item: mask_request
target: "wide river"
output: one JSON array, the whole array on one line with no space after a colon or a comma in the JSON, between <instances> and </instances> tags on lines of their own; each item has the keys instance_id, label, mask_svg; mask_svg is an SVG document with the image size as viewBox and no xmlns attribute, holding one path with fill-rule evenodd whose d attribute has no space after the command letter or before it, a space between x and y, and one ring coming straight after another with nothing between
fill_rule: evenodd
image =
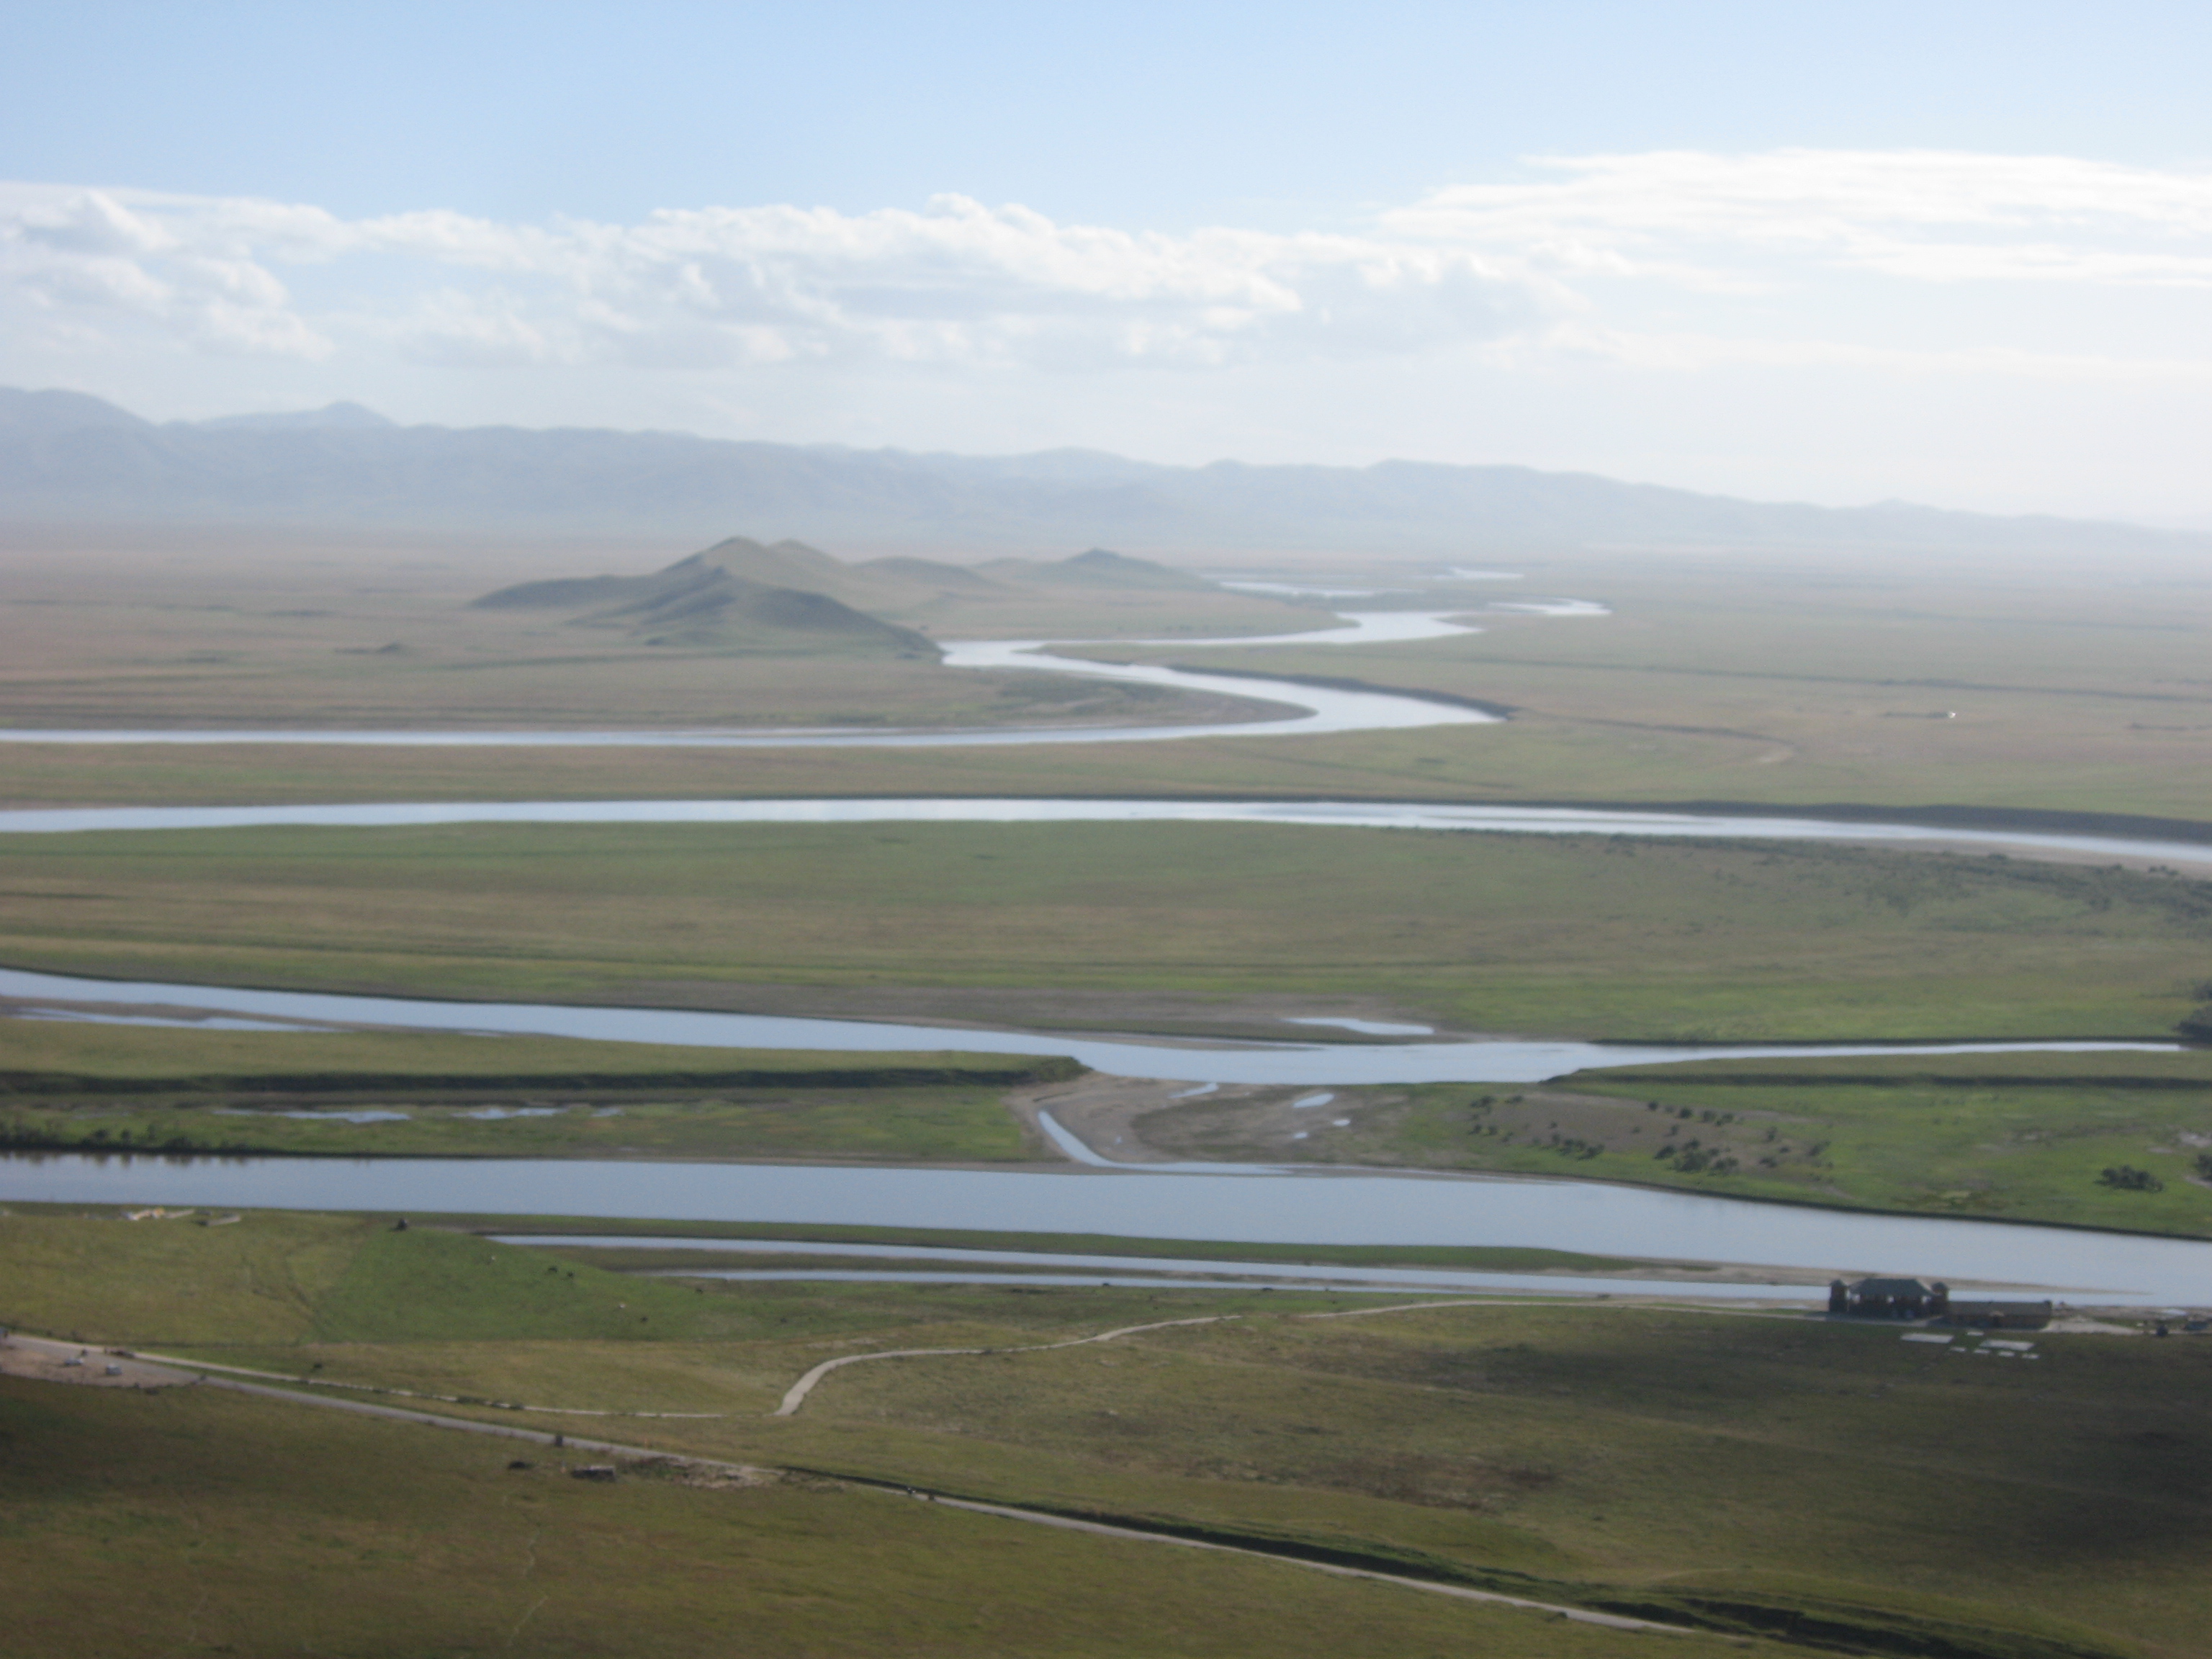
<instances>
[{"instance_id":1,"label":"wide river","mask_svg":"<svg viewBox=\"0 0 2212 1659\"><path fill-rule=\"evenodd\" d=\"M0 1200L131 1202L979 1228L1282 1243L1513 1244L1624 1255L1943 1276L1955 1283L2040 1284L2078 1301L2185 1304L2212 1301L2212 1243L1923 1218L1856 1214L1562 1180L1491 1179L1256 1166L1115 1167L1075 1142L1066 1173L542 1160L172 1158L27 1155L0 1161ZM239 1023L306 1021L750 1048L1064 1053L1117 1074L1237 1082L1344 1084L1466 1079L1524 1082L1594 1064L1652 1063L1705 1056L2166 1047L2169 1044L1748 1045L1694 1047L1516 1042L1181 1047L989 1030L647 1009L429 1001L82 979L3 970L0 994L27 1002L113 1007L155 1021L210 1009Z\"/></svg>"},{"instance_id":2,"label":"wide river","mask_svg":"<svg viewBox=\"0 0 2212 1659\"><path fill-rule=\"evenodd\" d=\"M1595 1254L1943 1278L1954 1285L2031 1285L2075 1302L2183 1306L2212 1303L2212 1243L1765 1204L1581 1182L1254 1170L1243 1175L1131 1170L1003 1171L554 1160L99 1158L48 1154L0 1158L0 1200L183 1205L981 1229L1284 1243L1514 1245ZM1516 1283L1496 1275L1468 1275L1468 1285Z\"/></svg>"}]
</instances>

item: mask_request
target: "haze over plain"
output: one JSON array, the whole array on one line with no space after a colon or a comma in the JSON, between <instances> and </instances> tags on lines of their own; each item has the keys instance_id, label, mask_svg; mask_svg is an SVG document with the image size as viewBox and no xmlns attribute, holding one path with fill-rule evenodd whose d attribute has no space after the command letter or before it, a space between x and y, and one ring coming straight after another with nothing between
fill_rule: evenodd
<instances>
[{"instance_id":1,"label":"haze over plain","mask_svg":"<svg viewBox=\"0 0 2212 1659\"><path fill-rule=\"evenodd\" d=\"M2194 446L2212 376L2200 296L2212 265L2202 113L2190 76L2212 27L2197 9L2147 4L2085 31L2065 5L1857 8L1848 19L1751 6L1575 4L1533 12L1494 5L1121 7L1101 15L1035 15L1008 7L650 8L614 17L491 4L455 17L421 5L312 21L253 8L7 7L21 82L0 122L15 182L0 190L0 384L87 390L160 420L362 402L404 423L662 428L726 438L994 454L1079 446L1162 463L1519 463L1751 497L2212 523Z\"/></svg>"},{"instance_id":2,"label":"haze over plain","mask_svg":"<svg viewBox=\"0 0 2212 1659\"><path fill-rule=\"evenodd\" d=\"M0 3L15 74L0 123L1 751L0 1115L0 1571L21 1641L55 1651L846 1653L1642 1656L1650 1620L1767 1650L2016 1659L2180 1659L2202 1650L2212 1473L2202 1412L2212 1346L2212 603L2203 289L2212 270L2200 10L2025 5L1306 4L274 7ZM1826 1313L1831 1279L1917 1274L2033 1340ZM301 1407L392 1394L506 1441Z\"/></svg>"}]
</instances>

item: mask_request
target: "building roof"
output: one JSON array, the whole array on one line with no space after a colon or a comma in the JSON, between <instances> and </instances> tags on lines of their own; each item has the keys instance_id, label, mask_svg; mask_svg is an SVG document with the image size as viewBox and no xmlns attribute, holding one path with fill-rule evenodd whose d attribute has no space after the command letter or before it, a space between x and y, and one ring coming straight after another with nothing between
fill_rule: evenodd
<instances>
[{"instance_id":1,"label":"building roof","mask_svg":"<svg viewBox=\"0 0 2212 1659\"><path fill-rule=\"evenodd\" d=\"M1895 1278L1868 1278L1856 1282L1850 1288L1854 1293L1862 1297L1877 1297L1895 1299L1902 1297L1929 1297L1932 1293L1928 1286L1917 1279Z\"/></svg>"}]
</instances>

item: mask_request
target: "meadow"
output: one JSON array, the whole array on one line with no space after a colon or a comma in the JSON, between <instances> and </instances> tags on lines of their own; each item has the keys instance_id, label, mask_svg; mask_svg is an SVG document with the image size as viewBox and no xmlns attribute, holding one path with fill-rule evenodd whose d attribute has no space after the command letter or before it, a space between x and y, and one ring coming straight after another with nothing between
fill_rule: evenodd
<instances>
[{"instance_id":1,"label":"meadow","mask_svg":"<svg viewBox=\"0 0 2212 1659\"><path fill-rule=\"evenodd\" d=\"M1075 1072L1071 1061L945 1051L860 1055L682 1048L533 1037L380 1031L249 1032L134 1028L20 1018L0 1020L0 1148L363 1156L775 1158L993 1162L1058 1157L1005 1103L1008 1091Z\"/></svg>"},{"instance_id":2,"label":"meadow","mask_svg":"<svg viewBox=\"0 0 2212 1659\"><path fill-rule=\"evenodd\" d=\"M496 727L990 726L1243 719L1265 712L1245 701L1030 672L949 671L925 654L892 654L831 636L791 635L768 648L649 642L621 630L574 624L565 614L473 607L488 591L535 576L665 562L636 549L434 544L396 547L317 541L289 547L260 535L209 546L185 534L176 545L58 544L0 529L0 613L11 618L13 647L0 673L0 726L61 727L223 726ZM1326 615L1277 600L1230 592L1069 589L957 597L897 611L950 637L1256 633L1323 626Z\"/></svg>"},{"instance_id":3,"label":"meadow","mask_svg":"<svg viewBox=\"0 0 2212 1659\"><path fill-rule=\"evenodd\" d=\"M33 1650L287 1655L307 1651L349 1659L515 1653L566 1656L881 1655L1333 1655L1379 1644L1395 1654L1443 1656L1474 1640L1504 1659L1621 1659L1650 1644L1555 1620L1330 1578L1262 1561L1077 1537L802 1477L725 1489L672 1472L603 1485L564 1479L562 1463L538 1457L518 1471L513 1446L202 1389L147 1395L0 1380L0 1459L11 1493L0 1550L10 1585L10 1638Z\"/></svg>"},{"instance_id":4,"label":"meadow","mask_svg":"<svg viewBox=\"0 0 2212 1659\"><path fill-rule=\"evenodd\" d=\"M1146 1149L1166 1158L1438 1169L1610 1181L1747 1199L2201 1237L2212 1235L2212 1057L2201 1049L2172 1054L2082 1054L1839 1058L1716 1062L1580 1072L1541 1085L1438 1085L1339 1091L1330 1114L1290 1110L1290 1090L1195 1101L1138 1117L1128 1126Z\"/></svg>"},{"instance_id":5,"label":"meadow","mask_svg":"<svg viewBox=\"0 0 2212 1659\"><path fill-rule=\"evenodd\" d=\"M1235 671L1335 676L1470 698L1512 708L1508 727L1445 730L1340 759L1466 791L1469 799L1933 806L2211 821L2212 687L2201 659L2212 603L2193 570L2115 568L2102 584L2025 562L1981 568L1960 560L1936 573L1923 562L1878 554L1783 557L1680 553L1663 559L1578 555L1539 567L1528 588L1601 599L1614 614L1601 618L1479 616L1483 633L1399 646L1279 647L1232 651L1094 647L1085 655ZM1346 789L1366 793L1373 782L1347 775Z\"/></svg>"},{"instance_id":6,"label":"meadow","mask_svg":"<svg viewBox=\"0 0 2212 1659\"><path fill-rule=\"evenodd\" d=\"M409 1652L488 1650L537 1606L524 1651L702 1651L714 1613L741 1606L767 1650L963 1652L1642 1652L1653 1641L1303 1576L1285 1566L1043 1534L877 1498L842 1480L907 1484L1755 1636L1796 1649L2015 1659L2196 1651L2212 1474L2199 1416L2212 1343L2043 1334L2030 1363L1899 1341L1896 1328L1674 1304L1497 1303L1394 1311L1387 1298L1237 1292L714 1284L623 1277L575 1259L375 1218L249 1212L239 1225L205 1229L42 1206L0 1218L13 1274L0 1318L288 1375L464 1397L441 1410L811 1474L738 1492L701 1491L641 1473L602 1491L505 1466L515 1454L496 1443L188 1389L148 1395L0 1385L13 1503L0 1547L14 1566L19 1628L60 1629L100 1576L128 1571L135 1594L91 1608L101 1633L194 1620L203 1644L374 1653L348 1633L387 1607ZM792 1419L764 1415L799 1371L834 1353L924 1346L1012 1346L1200 1314L1237 1316L1075 1349L896 1361L837 1372ZM621 1413L699 1412L693 1419L549 1417L467 1400Z\"/></svg>"},{"instance_id":7,"label":"meadow","mask_svg":"<svg viewBox=\"0 0 2212 1659\"><path fill-rule=\"evenodd\" d=\"M927 990L934 1016L1042 1028L1289 1035L1270 1015L1342 1011L1464 1030L1672 1039L2165 1036L2199 1004L2212 883L2113 868L1799 844L1161 823L1006 825L585 826L469 824L412 829L267 829L25 836L0 842L0 961L62 972L349 991L900 1017Z\"/></svg>"}]
</instances>

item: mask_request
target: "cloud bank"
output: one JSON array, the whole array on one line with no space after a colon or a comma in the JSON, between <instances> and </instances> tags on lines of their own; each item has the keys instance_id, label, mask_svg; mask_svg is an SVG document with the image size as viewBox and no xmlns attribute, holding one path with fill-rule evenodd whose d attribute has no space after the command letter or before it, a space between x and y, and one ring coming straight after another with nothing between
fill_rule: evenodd
<instances>
[{"instance_id":1,"label":"cloud bank","mask_svg":"<svg viewBox=\"0 0 2212 1659\"><path fill-rule=\"evenodd\" d=\"M1943 152L1867 152L1790 149L1742 157L1674 152L1548 160L1535 164L1545 177L1527 184L1452 186L1380 217L1383 228L1407 238L1514 249L1565 270L1649 276L1728 289L1742 286L1745 257L1781 258L1923 283L2022 282L2203 287L2212 283L2212 174L2164 172L2061 156L2021 157Z\"/></svg>"},{"instance_id":2,"label":"cloud bank","mask_svg":"<svg viewBox=\"0 0 2212 1659\"><path fill-rule=\"evenodd\" d=\"M1623 284L1716 296L1776 294L1844 273L1911 284L2035 283L2106 289L2212 286L2212 178L2059 157L1788 150L1745 157L1680 152L1540 160L1522 182L1455 185L1374 215L1364 234L1282 234L1221 227L1176 234L1058 222L1031 210L941 196L923 209L849 213L783 205L666 209L635 223L507 224L434 210L348 221L313 205L36 185L0 185L0 299L9 330L64 344L129 340L211 352L320 359L345 349L467 366L605 362L674 371L823 361L1083 368L1133 364L1201 369L1261 361L1416 353L1474 343L1565 341L1588 349ZM312 300L294 292L305 271L318 273Z\"/></svg>"},{"instance_id":3,"label":"cloud bank","mask_svg":"<svg viewBox=\"0 0 2212 1659\"><path fill-rule=\"evenodd\" d=\"M70 385L183 413L362 398L409 418L682 425L730 435L998 449L1081 443L1172 459L1420 457L1591 467L1743 493L1802 492L1840 501L1906 491L1959 504L2212 515L2212 496L2179 485L2180 438L2212 412L2212 343L2201 295L2212 283L2212 173L2057 156L1790 149L1749 155L1667 152L1534 158L1506 179L1445 185L1327 230L1146 229L1079 223L957 196L860 213L785 204L673 207L629 222L505 222L434 209L351 219L314 204L43 184L0 185L0 381Z\"/></svg>"},{"instance_id":4,"label":"cloud bank","mask_svg":"<svg viewBox=\"0 0 2212 1659\"><path fill-rule=\"evenodd\" d=\"M202 349L319 357L346 346L483 366L544 360L694 370L742 364L850 359L949 364L1017 362L1066 369L1128 362L1204 368L1268 356L1419 350L1440 341L1493 338L1529 325L1540 283L1469 248L1437 242L1208 228L1182 236L1059 223L1029 210L941 196L920 212L889 209L858 215L786 206L664 210L635 224L507 225L433 211L349 222L302 204L18 185L0 189L0 278L17 326L88 333L139 328ZM344 269L336 303L303 304L284 278L304 267Z\"/></svg>"}]
</instances>

